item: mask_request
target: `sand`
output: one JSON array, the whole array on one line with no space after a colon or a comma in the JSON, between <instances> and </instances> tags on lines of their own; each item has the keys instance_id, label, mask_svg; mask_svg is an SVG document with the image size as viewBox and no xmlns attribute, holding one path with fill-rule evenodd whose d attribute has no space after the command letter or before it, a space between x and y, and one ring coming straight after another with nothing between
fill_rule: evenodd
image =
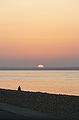
<instances>
[{"instance_id":1,"label":"sand","mask_svg":"<svg viewBox=\"0 0 79 120\"><path fill-rule=\"evenodd\" d=\"M19 107L23 109L27 109L27 111L29 110L38 112L39 113L44 114L48 114L46 115L53 117L51 118L62 120L66 119L69 120L67 119L71 120L69 119L75 120L79 120L79 96L75 96L63 95L52 94L44 93L36 92L22 91L10 90L0 89L0 103L4 103L15 107Z\"/></svg>"}]
</instances>

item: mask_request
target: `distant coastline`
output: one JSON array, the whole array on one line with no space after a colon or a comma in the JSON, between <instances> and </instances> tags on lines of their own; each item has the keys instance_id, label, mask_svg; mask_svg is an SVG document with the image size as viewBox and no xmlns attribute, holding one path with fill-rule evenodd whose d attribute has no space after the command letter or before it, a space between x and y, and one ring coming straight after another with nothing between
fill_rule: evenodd
<instances>
[{"instance_id":1,"label":"distant coastline","mask_svg":"<svg viewBox=\"0 0 79 120\"><path fill-rule=\"evenodd\" d=\"M47 67L43 68L31 67L0 67L0 70L79 70L79 67Z\"/></svg>"}]
</instances>

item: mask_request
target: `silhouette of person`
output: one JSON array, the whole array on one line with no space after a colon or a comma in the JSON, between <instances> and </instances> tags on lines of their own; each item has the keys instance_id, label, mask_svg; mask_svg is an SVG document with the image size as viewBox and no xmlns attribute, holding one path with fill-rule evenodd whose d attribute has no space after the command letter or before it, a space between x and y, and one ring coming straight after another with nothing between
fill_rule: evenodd
<instances>
[{"instance_id":1,"label":"silhouette of person","mask_svg":"<svg viewBox=\"0 0 79 120\"><path fill-rule=\"evenodd\" d=\"M21 91L21 87L19 85L18 90L19 91Z\"/></svg>"}]
</instances>

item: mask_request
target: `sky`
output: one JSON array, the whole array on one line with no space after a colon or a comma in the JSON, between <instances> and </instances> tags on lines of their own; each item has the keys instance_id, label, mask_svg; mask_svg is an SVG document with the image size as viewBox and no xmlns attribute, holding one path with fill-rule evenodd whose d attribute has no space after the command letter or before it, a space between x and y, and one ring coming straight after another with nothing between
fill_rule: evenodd
<instances>
[{"instance_id":1,"label":"sky","mask_svg":"<svg viewBox=\"0 0 79 120\"><path fill-rule=\"evenodd\" d=\"M38 64L43 64L48 67L79 67L79 0L0 0L0 66L6 66L27 67L34 67Z\"/></svg>"}]
</instances>

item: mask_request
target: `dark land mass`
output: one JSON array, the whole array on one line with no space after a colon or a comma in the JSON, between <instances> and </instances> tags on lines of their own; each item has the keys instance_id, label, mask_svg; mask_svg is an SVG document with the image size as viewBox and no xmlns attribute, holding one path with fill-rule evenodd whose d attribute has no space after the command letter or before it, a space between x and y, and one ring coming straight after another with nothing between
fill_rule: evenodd
<instances>
[{"instance_id":1,"label":"dark land mass","mask_svg":"<svg viewBox=\"0 0 79 120\"><path fill-rule=\"evenodd\" d=\"M79 67L46 67L42 68L34 67L0 67L0 70L79 70Z\"/></svg>"},{"instance_id":2,"label":"dark land mass","mask_svg":"<svg viewBox=\"0 0 79 120\"><path fill-rule=\"evenodd\" d=\"M19 115L6 111L4 111L0 110L0 120L33 120L31 119L27 117L27 118L21 115Z\"/></svg>"},{"instance_id":3,"label":"dark land mass","mask_svg":"<svg viewBox=\"0 0 79 120\"><path fill-rule=\"evenodd\" d=\"M52 120L79 120L79 96L63 95L43 93L37 92L22 91L10 90L0 89L0 103L6 103L10 105L16 106L22 108L27 108L34 111L38 111L38 112L46 114L50 116L52 116ZM26 120L31 120L28 118L26 118Z\"/></svg>"}]
</instances>

